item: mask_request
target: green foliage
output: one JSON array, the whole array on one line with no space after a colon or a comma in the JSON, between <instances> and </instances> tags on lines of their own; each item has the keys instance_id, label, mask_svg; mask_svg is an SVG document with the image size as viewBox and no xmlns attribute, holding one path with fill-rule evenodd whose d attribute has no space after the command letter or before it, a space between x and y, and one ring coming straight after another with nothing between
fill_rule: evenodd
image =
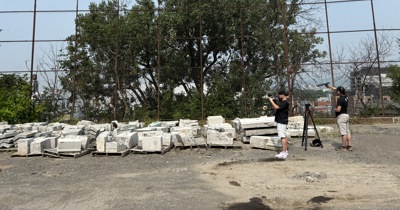
<instances>
[{"instance_id":1,"label":"green foliage","mask_svg":"<svg viewBox=\"0 0 400 210\"><path fill-rule=\"evenodd\" d=\"M37 105L36 107L30 97L29 84L27 81L27 76L20 76L13 74L0 74L0 121L6 121L10 124L24 123L29 122L38 121L40 113L43 111L43 106Z\"/></svg>"},{"instance_id":2,"label":"green foliage","mask_svg":"<svg viewBox=\"0 0 400 210\"><path fill-rule=\"evenodd\" d=\"M314 101L321 97L325 97L329 94L320 90L316 90L298 89L294 89L293 94L294 98L297 98L301 100Z\"/></svg>"},{"instance_id":3,"label":"green foliage","mask_svg":"<svg viewBox=\"0 0 400 210\"><path fill-rule=\"evenodd\" d=\"M362 117L374 117L379 116L382 112L382 107L378 105L380 104L377 104L373 105L367 105L364 109L360 111L359 116Z\"/></svg>"},{"instance_id":4,"label":"green foliage","mask_svg":"<svg viewBox=\"0 0 400 210\"><path fill-rule=\"evenodd\" d=\"M62 62L67 71L65 76L61 78L62 85L71 95L70 101L78 101L86 120L108 120L114 117L118 120L137 119L156 119L160 109L160 119L170 119L189 118L198 119L212 115L222 115L227 118L250 116L260 116L263 103L261 97L269 92L272 83L284 84L286 72L285 62L284 31L282 20L282 0L267 1L261 0L232 0L214 1L162 0L160 11L151 0L139 0L129 11L125 5L118 6L118 0L90 4L88 13L80 14L76 21L79 27L78 37L68 36L69 46ZM315 36L315 30L303 28L297 23L298 16L305 12L298 4L299 0L291 0L285 9L286 24L289 28L289 59L299 73L301 63L313 61L325 55L314 48L323 40ZM75 47L75 37L80 41ZM201 113L204 105L204 117ZM118 8L124 12L117 13Z\"/></svg>"},{"instance_id":5,"label":"green foliage","mask_svg":"<svg viewBox=\"0 0 400 210\"><path fill-rule=\"evenodd\" d=\"M400 69L397 65L393 65L388 67L388 74L387 76L392 79L393 83L392 84L391 91L390 93L392 97L393 97L396 102L400 102Z\"/></svg>"}]
</instances>

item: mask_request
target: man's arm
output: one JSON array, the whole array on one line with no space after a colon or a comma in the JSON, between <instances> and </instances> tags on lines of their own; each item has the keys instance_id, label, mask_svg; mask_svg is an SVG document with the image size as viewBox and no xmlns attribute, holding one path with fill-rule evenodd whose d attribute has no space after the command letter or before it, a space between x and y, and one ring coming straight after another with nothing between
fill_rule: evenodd
<instances>
[{"instance_id":1,"label":"man's arm","mask_svg":"<svg viewBox=\"0 0 400 210\"><path fill-rule=\"evenodd\" d=\"M331 86L328 84L325 85L325 86L330 89L335 90L336 90L336 87L332 86Z\"/></svg>"},{"instance_id":2,"label":"man's arm","mask_svg":"<svg viewBox=\"0 0 400 210\"><path fill-rule=\"evenodd\" d=\"M274 110L281 108L272 100L274 99L270 97L269 99L273 107L273 109L276 109Z\"/></svg>"},{"instance_id":3,"label":"man's arm","mask_svg":"<svg viewBox=\"0 0 400 210\"><path fill-rule=\"evenodd\" d=\"M340 112L341 110L341 106L337 106L334 110L336 112Z\"/></svg>"}]
</instances>

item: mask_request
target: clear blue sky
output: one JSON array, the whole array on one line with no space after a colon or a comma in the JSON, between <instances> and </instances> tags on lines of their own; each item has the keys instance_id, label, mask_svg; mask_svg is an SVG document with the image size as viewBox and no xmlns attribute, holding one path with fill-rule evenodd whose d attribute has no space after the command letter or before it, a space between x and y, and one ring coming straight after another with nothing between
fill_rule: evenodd
<instances>
[{"instance_id":1,"label":"clear blue sky","mask_svg":"<svg viewBox=\"0 0 400 210\"><path fill-rule=\"evenodd\" d=\"M4 29L0 34L0 41L21 40L31 40L32 36L33 12L23 12L13 13L4 11L33 11L34 4L34 0L0 0L0 29ZM328 8L330 29L332 31L373 29L373 25L371 9L371 1L358 1L347 3L341 3L329 4ZM74 33L75 28L74 24L75 12L47 13L37 13L36 28L36 40L57 40L64 39L68 36ZM15 43L17 42L0 43L0 72L9 71L24 71L28 70L26 66L30 67L31 51L32 44L29 42ZM373 0L374 4L376 25L377 29L400 29L400 0ZM373 32L364 32L362 33L331 34L331 44L334 50L340 46L356 45L361 38L368 36L374 38ZM75 10L76 6L76 0L37 0L37 10ZM35 60L42 56L42 51L48 51L51 45L61 48L62 42L47 43L43 42L39 42L35 44ZM94 2L98 3L102 0L79 0L79 9L88 9L89 2ZM325 14L324 7L322 4L320 17L325 24ZM387 32L393 36L400 38L400 31ZM397 48L395 60L400 60L399 49L398 45L394 44ZM327 40L326 35L322 35L326 42L320 47L327 49ZM327 0L330 2L339 0Z\"/></svg>"}]
</instances>

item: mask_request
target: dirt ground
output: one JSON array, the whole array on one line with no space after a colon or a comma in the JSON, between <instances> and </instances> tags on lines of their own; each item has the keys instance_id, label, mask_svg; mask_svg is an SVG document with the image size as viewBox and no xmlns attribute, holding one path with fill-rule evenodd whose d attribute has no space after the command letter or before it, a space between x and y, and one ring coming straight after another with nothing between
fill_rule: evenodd
<instances>
[{"instance_id":1,"label":"dirt ground","mask_svg":"<svg viewBox=\"0 0 400 210\"><path fill-rule=\"evenodd\" d=\"M341 145L336 126L331 125L335 130L334 135L323 135L321 139L324 144L323 148L308 147L307 152L301 145L301 138L292 138L290 148L290 157L284 161L274 159L275 151L254 149L245 144L242 149L204 148L173 150L163 155L157 154L133 154L123 157L94 157L88 155L75 159L63 159L40 157L10 157L10 153L0 153L0 209L183 209L294 209L400 209L400 126L393 124L377 124L373 125L352 125L354 151L335 151Z\"/></svg>"}]
</instances>

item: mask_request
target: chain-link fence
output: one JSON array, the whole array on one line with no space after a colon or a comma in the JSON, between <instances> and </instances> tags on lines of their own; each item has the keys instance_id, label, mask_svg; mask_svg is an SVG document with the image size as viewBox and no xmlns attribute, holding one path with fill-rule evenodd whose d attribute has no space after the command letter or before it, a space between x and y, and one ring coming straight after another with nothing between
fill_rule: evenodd
<instances>
[{"instance_id":1,"label":"chain-link fence","mask_svg":"<svg viewBox=\"0 0 400 210\"><path fill-rule=\"evenodd\" d=\"M121 0L94 2L82 9L82 2L76 1L72 8L44 7L45 0L32 0L27 10L17 8L0 11L0 19L16 20L15 24L1 26L0 36L12 27L23 29L31 38L18 38L0 39L2 53L15 57L19 54L10 48L18 48L23 50L25 70L13 69L11 59L1 73L29 74L32 88L38 81L40 87L32 89L32 95L38 95L51 101L50 106L62 103L57 109L66 111L72 116L89 119L101 118L108 114L113 119L141 118L150 117L160 119L195 118L203 120L207 116L220 114L229 118L258 116L262 114L263 96L283 88L288 89L292 115L301 114L306 103L312 104L315 115L331 116L336 99L333 93L316 84L328 82L333 86L345 86L350 100L350 113L360 115L398 115L398 106L390 90L392 82L388 76L391 65L399 64L398 45L400 26L388 28L385 24L377 24L388 11L395 0L377 1L370 0L348 1L255 0L197 1L186 0L142 1L135 3ZM50 20L74 22L66 34L61 36L56 33L59 26L56 21L49 25ZM363 9L362 16L355 17L352 11L340 8ZM45 98L38 92L48 91ZM22 19L26 21L21 26L17 23Z\"/></svg>"}]
</instances>

